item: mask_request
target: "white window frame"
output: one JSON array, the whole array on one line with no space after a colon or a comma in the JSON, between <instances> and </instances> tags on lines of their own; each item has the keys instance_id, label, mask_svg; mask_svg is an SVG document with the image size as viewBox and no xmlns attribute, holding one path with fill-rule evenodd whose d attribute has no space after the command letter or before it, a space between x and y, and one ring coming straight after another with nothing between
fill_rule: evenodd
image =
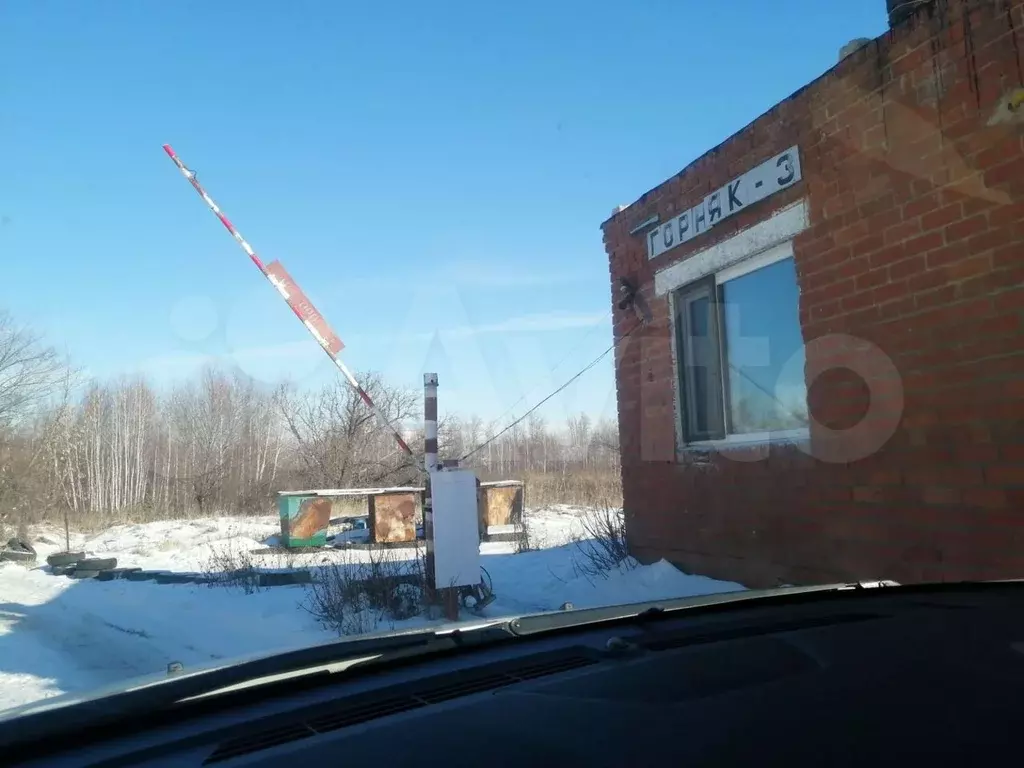
<instances>
[{"instance_id":1,"label":"white window frame","mask_svg":"<svg viewBox=\"0 0 1024 768\"><path fill-rule=\"evenodd\" d=\"M737 434L727 434L722 438L687 442L683 423L688 416L683 397L679 361L676 296L689 285L713 275L716 287L784 260L794 258L793 240L789 239L762 251L755 253L668 291L670 315L672 322L671 344L673 363L673 379L676 419L677 454L681 457L690 452L743 446L788 443L810 441L810 432L808 427L777 431ZM725 376L721 376L718 384L723 387L722 411L728 408L728 394L725 390ZM724 335L725 329L720 327L719 336ZM719 337L719 349L723 345Z\"/></svg>"}]
</instances>

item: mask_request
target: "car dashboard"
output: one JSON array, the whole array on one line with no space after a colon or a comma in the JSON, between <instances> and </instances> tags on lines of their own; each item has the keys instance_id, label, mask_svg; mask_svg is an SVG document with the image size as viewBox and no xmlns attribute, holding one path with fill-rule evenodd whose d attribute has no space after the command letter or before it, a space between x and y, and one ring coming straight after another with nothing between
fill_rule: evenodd
<instances>
[{"instance_id":1,"label":"car dashboard","mask_svg":"<svg viewBox=\"0 0 1024 768\"><path fill-rule=\"evenodd\" d=\"M756 765L958 765L1002 761L1024 719L1024 588L1007 584L974 589L868 590L854 594L828 594L769 605L737 603L712 610L683 611L552 632L473 650L322 681L313 679L219 697L46 743L21 743L2 751L4 764L63 766L296 766L301 764L476 767L537 765L634 766L662 760L685 766Z\"/></svg>"}]
</instances>

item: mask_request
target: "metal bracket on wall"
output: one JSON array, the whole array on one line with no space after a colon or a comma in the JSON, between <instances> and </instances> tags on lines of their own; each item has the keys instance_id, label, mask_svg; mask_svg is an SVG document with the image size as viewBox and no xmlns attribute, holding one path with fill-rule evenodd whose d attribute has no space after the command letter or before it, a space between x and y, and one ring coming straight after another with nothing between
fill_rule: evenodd
<instances>
[{"instance_id":1,"label":"metal bracket on wall","mask_svg":"<svg viewBox=\"0 0 1024 768\"><path fill-rule=\"evenodd\" d=\"M1024 125L1024 88L1015 88L1007 92L997 105L987 124L990 128L1002 124L1013 124Z\"/></svg>"},{"instance_id":2,"label":"metal bracket on wall","mask_svg":"<svg viewBox=\"0 0 1024 768\"><path fill-rule=\"evenodd\" d=\"M654 214L638 224L629 231L629 235L635 235L650 227L659 223L660 219L659 215Z\"/></svg>"},{"instance_id":3,"label":"metal bracket on wall","mask_svg":"<svg viewBox=\"0 0 1024 768\"><path fill-rule=\"evenodd\" d=\"M620 282L619 291L621 297L617 305L620 310L626 310L632 307L637 317L642 323L646 324L650 322L652 317L650 309L646 301L640 293L637 287L632 281L625 277L620 277L619 282Z\"/></svg>"}]
</instances>

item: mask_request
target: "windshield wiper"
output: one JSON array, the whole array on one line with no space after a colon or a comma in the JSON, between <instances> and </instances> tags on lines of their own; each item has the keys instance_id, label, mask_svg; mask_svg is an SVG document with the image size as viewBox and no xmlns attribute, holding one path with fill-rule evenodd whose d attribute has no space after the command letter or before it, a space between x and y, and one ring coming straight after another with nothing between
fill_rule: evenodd
<instances>
[{"instance_id":1,"label":"windshield wiper","mask_svg":"<svg viewBox=\"0 0 1024 768\"><path fill-rule=\"evenodd\" d=\"M942 582L925 582L905 584L890 580L867 580L823 585L782 587L759 590L741 590L698 596L568 611L535 614L516 617L510 622L509 630L517 636L527 636L550 632L570 631L586 626L595 627L658 620L662 618L677 617L682 611L729 610L736 608L814 601L831 594L848 596L852 599L882 590L887 594L901 595L967 592L975 592L979 589L1019 589L1024 587L1024 579Z\"/></svg>"},{"instance_id":2,"label":"windshield wiper","mask_svg":"<svg viewBox=\"0 0 1024 768\"><path fill-rule=\"evenodd\" d=\"M759 590L741 590L704 595L567 611L535 614L516 617L510 623L509 629L518 636L523 636L563 629L579 628L583 626L653 619L682 611L736 604L746 604L776 600L798 599L804 595L883 588L901 587L897 581L880 580L793 587L782 587Z\"/></svg>"}]
</instances>

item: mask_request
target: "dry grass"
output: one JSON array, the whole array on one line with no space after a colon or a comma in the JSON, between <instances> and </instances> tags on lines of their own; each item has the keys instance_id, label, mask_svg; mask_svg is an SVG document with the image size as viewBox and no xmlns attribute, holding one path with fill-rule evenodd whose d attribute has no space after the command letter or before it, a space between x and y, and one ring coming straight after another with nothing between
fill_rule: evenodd
<instances>
[{"instance_id":1,"label":"dry grass","mask_svg":"<svg viewBox=\"0 0 1024 768\"><path fill-rule=\"evenodd\" d=\"M546 549L553 545L542 526L534 526L528 517L518 524L513 541L513 551L517 554L536 551Z\"/></svg>"},{"instance_id":2,"label":"dry grass","mask_svg":"<svg viewBox=\"0 0 1024 768\"><path fill-rule=\"evenodd\" d=\"M260 573L269 569L294 569L296 564L297 554L292 552L284 552L276 554L256 556L250 550L253 541L242 535L232 534L211 549L211 554L200 570L201 574L207 578L210 586L221 586L241 589L246 594L252 594L264 588L260 586Z\"/></svg>"},{"instance_id":3,"label":"dry grass","mask_svg":"<svg viewBox=\"0 0 1024 768\"><path fill-rule=\"evenodd\" d=\"M575 471L564 473L525 473L523 477L526 483L526 503L532 507L565 504L592 507L607 505L613 507L621 507L622 501L621 476L618 470L596 470L592 471Z\"/></svg>"},{"instance_id":4,"label":"dry grass","mask_svg":"<svg viewBox=\"0 0 1024 768\"><path fill-rule=\"evenodd\" d=\"M517 554L533 551L539 548L534 536L525 520L517 526L513 543L514 552Z\"/></svg>"},{"instance_id":5,"label":"dry grass","mask_svg":"<svg viewBox=\"0 0 1024 768\"><path fill-rule=\"evenodd\" d=\"M208 584L212 587L217 586L239 588L247 595L260 591L258 560L234 537L230 537L221 545L211 549L211 554L201 569L202 575L208 579Z\"/></svg>"},{"instance_id":6,"label":"dry grass","mask_svg":"<svg viewBox=\"0 0 1024 768\"><path fill-rule=\"evenodd\" d=\"M70 528L78 533L92 534L100 532L117 525L126 525L177 520L184 521L210 518L224 513L218 510L208 510L202 515L197 508L185 512L175 511L166 508L146 505L147 506L129 507L111 511L84 511L70 514ZM265 510L260 515L273 514L274 510ZM54 515L53 521L58 522L60 515ZM258 516L254 512L252 516Z\"/></svg>"},{"instance_id":7,"label":"dry grass","mask_svg":"<svg viewBox=\"0 0 1024 768\"><path fill-rule=\"evenodd\" d=\"M632 564L626 539L624 515L620 509L606 506L588 511L580 520L581 532L574 540L575 548L573 563L575 573L591 580L595 577L606 578L608 573L624 566L628 567Z\"/></svg>"},{"instance_id":8,"label":"dry grass","mask_svg":"<svg viewBox=\"0 0 1024 768\"><path fill-rule=\"evenodd\" d=\"M402 559L398 550L382 547L370 548L368 561L357 561L347 551L341 550L342 560L324 564L318 568L312 584L307 587L307 599L304 606L324 627L341 635L353 635L374 631L382 624L409 619L423 612L425 576L422 554L419 550L414 560Z\"/></svg>"},{"instance_id":9,"label":"dry grass","mask_svg":"<svg viewBox=\"0 0 1024 768\"><path fill-rule=\"evenodd\" d=\"M348 516L353 517L360 516L364 516L368 514L368 500L365 498L337 498L332 500L332 515L337 516Z\"/></svg>"},{"instance_id":10,"label":"dry grass","mask_svg":"<svg viewBox=\"0 0 1024 768\"><path fill-rule=\"evenodd\" d=\"M201 512L197 506L184 511L159 506L147 505L129 507L108 511L98 511L88 510L70 513L70 523L72 530L83 533L97 533L116 525L139 524L151 522L176 520L185 521L217 517L226 515L241 518L275 516L279 513L275 504L270 503L262 506L249 508L242 510L230 508L208 508ZM367 514L367 499L358 497L351 499L340 499L333 502L333 515L338 516L363 516ZM51 514L42 516L46 520L55 524L62 521L62 511L54 510Z\"/></svg>"}]
</instances>

